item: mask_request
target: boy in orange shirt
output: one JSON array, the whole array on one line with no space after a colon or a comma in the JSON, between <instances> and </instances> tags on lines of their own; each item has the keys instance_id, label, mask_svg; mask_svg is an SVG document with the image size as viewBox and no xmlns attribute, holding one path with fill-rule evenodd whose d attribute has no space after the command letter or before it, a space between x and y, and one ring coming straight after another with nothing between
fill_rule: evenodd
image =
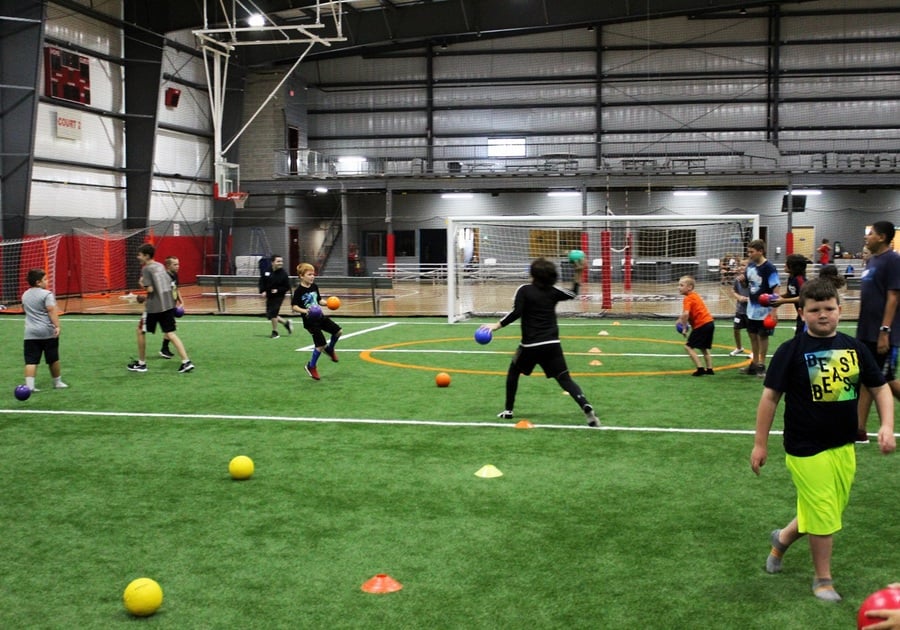
<instances>
[{"instance_id":1,"label":"boy in orange shirt","mask_svg":"<svg viewBox=\"0 0 900 630\"><path fill-rule=\"evenodd\" d=\"M679 279L678 285L679 293L684 296L682 313L678 319L676 325L686 337L685 350L694 362L696 369L691 376L713 375L711 348L712 347L715 325L714 320L701 296L694 291L696 281L690 276L684 276ZM701 363L697 350L702 350L705 369Z\"/></svg>"}]
</instances>

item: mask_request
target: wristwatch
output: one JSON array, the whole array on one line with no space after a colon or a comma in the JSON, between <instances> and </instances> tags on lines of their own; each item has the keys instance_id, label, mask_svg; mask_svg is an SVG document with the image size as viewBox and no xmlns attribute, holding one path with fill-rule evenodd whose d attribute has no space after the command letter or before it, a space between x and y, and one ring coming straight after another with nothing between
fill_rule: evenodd
<instances>
[{"instance_id":1,"label":"wristwatch","mask_svg":"<svg viewBox=\"0 0 900 630\"><path fill-rule=\"evenodd\" d=\"M890 326L881 326L879 329L880 332L889 333L890 333L892 329L891 328Z\"/></svg>"}]
</instances>

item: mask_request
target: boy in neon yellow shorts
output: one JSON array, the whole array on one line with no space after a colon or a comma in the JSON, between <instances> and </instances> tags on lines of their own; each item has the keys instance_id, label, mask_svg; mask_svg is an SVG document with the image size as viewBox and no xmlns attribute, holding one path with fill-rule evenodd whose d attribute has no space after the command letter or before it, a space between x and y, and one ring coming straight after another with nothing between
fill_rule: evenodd
<instances>
[{"instance_id":1,"label":"boy in neon yellow shorts","mask_svg":"<svg viewBox=\"0 0 900 630\"><path fill-rule=\"evenodd\" d=\"M772 548L766 562L767 573L781 572L783 554L792 543L807 533L815 572L812 591L820 600L841 601L833 585L831 570L833 534L842 528L842 514L848 502L856 467L854 444L856 437L857 403L861 385L865 385L873 395L881 422L878 440L881 451L886 455L896 449L893 431L893 397L872 355L862 344L852 337L837 331L841 308L837 291L832 283L816 279L805 283L799 295L798 308L808 330L780 346L772 358L764 383L765 387L757 409L755 441L751 456L751 469L758 475L767 458L767 443L778 402L785 394L784 437L786 463L797 491L797 514L784 528L774 530L771 535Z\"/></svg>"}]
</instances>

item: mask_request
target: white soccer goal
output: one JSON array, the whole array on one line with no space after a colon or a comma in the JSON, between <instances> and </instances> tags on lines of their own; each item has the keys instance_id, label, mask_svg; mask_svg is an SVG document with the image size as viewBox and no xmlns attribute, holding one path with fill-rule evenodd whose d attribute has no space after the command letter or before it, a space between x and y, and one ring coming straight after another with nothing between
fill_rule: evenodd
<instances>
[{"instance_id":1,"label":"white soccer goal","mask_svg":"<svg viewBox=\"0 0 900 630\"><path fill-rule=\"evenodd\" d=\"M0 242L0 307L7 307L20 304L22 294L28 287L26 278L28 270L37 268L44 269L49 279L48 289L55 292L56 280L56 267L57 253L62 235L52 235L52 236L5 240Z\"/></svg>"},{"instance_id":2,"label":"white soccer goal","mask_svg":"<svg viewBox=\"0 0 900 630\"><path fill-rule=\"evenodd\" d=\"M448 321L453 322L472 317L494 316L510 311L516 287L530 281L529 268L534 258L543 257L558 263L561 286L571 286L575 272L581 275L580 300L560 305L559 313L584 316L618 313L652 314L654 310L637 308L636 304L681 299L676 287L679 276L691 275L699 282L719 284L726 281L720 265L712 266L710 262L743 258L749 241L759 236L759 215L633 215L629 216L465 216L448 218ZM585 252L584 267L579 272L567 257L572 249Z\"/></svg>"}]
</instances>

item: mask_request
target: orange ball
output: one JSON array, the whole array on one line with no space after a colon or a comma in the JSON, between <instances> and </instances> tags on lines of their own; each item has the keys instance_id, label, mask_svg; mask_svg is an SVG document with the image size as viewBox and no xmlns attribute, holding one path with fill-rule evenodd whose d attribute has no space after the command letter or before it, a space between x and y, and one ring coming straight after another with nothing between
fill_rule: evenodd
<instances>
[{"instance_id":1,"label":"orange ball","mask_svg":"<svg viewBox=\"0 0 900 630\"><path fill-rule=\"evenodd\" d=\"M436 375L435 380L437 387L447 387L450 385L451 379L450 375L445 372L441 372Z\"/></svg>"},{"instance_id":2,"label":"orange ball","mask_svg":"<svg viewBox=\"0 0 900 630\"><path fill-rule=\"evenodd\" d=\"M770 330L775 328L777 324L777 320L771 315L767 315L763 321L763 327Z\"/></svg>"},{"instance_id":3,"label":"orange ball","mask_svg":"<svg viewBox=\"0 0 900 630\"><path fill-rule=\"evenodd\" d=\"M329 296L326 301L326 306L331 310L335 310L339 309L341 305L341 301L339 297L335 296Z\"/></svg>"}]
</instances>

